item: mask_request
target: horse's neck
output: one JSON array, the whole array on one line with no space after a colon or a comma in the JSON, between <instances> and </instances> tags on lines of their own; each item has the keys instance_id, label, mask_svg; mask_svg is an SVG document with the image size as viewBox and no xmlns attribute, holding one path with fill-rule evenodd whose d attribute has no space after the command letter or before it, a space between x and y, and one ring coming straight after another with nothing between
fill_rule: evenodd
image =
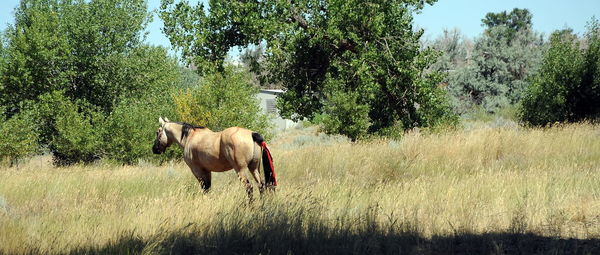
<instances>
[{"instance_id":1,"label":"horse's neck","mask_svg":"<svg viewBox=\"0 0 600 255\"><path fill-rule=\"evenodd\" d=\"M184 147L186 142L184 138L182 141L182 125L177 123L169 123L167 129L167 135L171 136L169 138L176 142L182 149Z\"/></svg>"}]
</instances>

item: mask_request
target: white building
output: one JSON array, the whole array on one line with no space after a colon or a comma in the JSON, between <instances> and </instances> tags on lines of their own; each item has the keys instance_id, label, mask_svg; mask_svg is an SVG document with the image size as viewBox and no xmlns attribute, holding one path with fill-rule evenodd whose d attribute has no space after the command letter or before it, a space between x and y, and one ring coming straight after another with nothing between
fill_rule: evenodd
<instances>
[{"instance_id":1,"label":"white building","mask_svg":"<svg viewBox=\"0 0 600 255\"><path fill-rule=\"evenodd\" d=\"M298 123L288 119L284 119L280 116L278 111L276 107L276 99L278 95L283 93L283 90L271 89L261 89L257 96L260 101L260 106L262 109L263 113L267 114L271 114L273 123L276 131L282 131L293 127L297 125Z\"/></svg>"}]
</instances>

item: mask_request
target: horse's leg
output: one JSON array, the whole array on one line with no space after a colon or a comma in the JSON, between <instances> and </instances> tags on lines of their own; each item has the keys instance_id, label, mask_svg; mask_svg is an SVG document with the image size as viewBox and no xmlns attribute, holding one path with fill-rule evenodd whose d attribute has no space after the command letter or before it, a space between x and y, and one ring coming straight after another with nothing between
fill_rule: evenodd
<instances>
[{"instance_id":1,"label":"horse's leg","mask_svg":"<svg viewBox=\"0 0 600 255\"><path fill-rule=\"evenodd\" d=\"M201 186L205 193L208 192L211 186L211 172L207 170L199 168L194 168L193 167L192 172L199 182Z\"/></svg>"},{"instance_id":2,"label":"horse's leg","mask_svg":"<svg viewBox=\"0 0 600 255\"><path fill-rule=\"evenodd\" d=\"M237 174L239 179L242 183L244 186L245 184L246 191L250 200L252 201L253 197L252 199L253 188L250 182L244 174L245 170L248 170L248 167L240 167L236 166L234 168Z\"/></svg>"},{"instance_id":3,"label":"horse's leg","mask_svg":"<svg viewBox=\"0 0 600 255\"><path fill-rule=\"evenodd\" d=\"M252 161L248 166L250 171L251 172L254 179L259 186L259 191L261 195L262 195L265 189L265 182L261 179L260 175L259 166L259 161L260 159Z\"/></svg>"}]
</instances>

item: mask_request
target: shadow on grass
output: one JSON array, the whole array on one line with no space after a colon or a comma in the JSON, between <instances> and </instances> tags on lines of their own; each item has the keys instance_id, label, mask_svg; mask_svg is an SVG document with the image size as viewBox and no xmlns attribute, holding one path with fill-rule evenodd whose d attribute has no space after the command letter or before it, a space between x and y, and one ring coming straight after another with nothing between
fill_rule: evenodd
<instances>
[{"instance_id":1,"label":"shadow on grass","mask_svg":"<svg viewBox=\"0 0 600 255\"><path fill-rule=\"evenodd\" d=\"M420 223L408 217L396 217L390 214L389 221L382 220L382 213L376 205L352 212L351 206L334 216L327 214L326 206L307 195L303 198L288 197L284 200L267 200L263 203L234 210L225 210L212 216L208 224L191 224L178 229L158 229L153 236L140 237L134 231L118 235L111 241L101 246L80 247L64 252L74 254L266 254L600 254L600 239L565 239L543 236L525 232L526 228L524 216L514 217L511 227L506 232L475 234L459 229L453 234L443 236L423 237Z\"/></svg>"},{"instance_id":2,"label":"shadow on grass","mask_svg":"<svg viewBox=\"0 0 600 255\"><path fill-rule=\"evenodd\" d=\"M255 233L251 235L235 231L219 233L200 233L193 230L184 230L166 234L161 237L155 237L147 240L130 235L123 235L115 241L100 247L82 247L69 253L74 254L138 254L142 253L163 254L321 254L600 254L600 239L565 239L546 237L530 234L492 233L478 235L474 234L465 234L450 236L437 236L430 238L424 238L417 234L408 232L392 233L375 229L353 233L340 231L333 232L323 229L316 229L301 233L268 231Z\"/></svg>"}]
</instances>

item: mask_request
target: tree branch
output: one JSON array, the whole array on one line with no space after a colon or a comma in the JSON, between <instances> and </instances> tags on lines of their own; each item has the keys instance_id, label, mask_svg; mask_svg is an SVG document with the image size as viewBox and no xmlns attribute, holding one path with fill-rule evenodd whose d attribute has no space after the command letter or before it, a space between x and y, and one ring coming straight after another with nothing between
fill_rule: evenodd
<instances>
[{"instance_id":1,"label":"tree branch","mask_svg":"<svg viewBox=\"0 0 600 255\"><path fill-rule=\"evenodd\" d=\"M295 8L292 7L292 22L294 22L298 24L298 26L306 30L308 29L308 22L302 17L295 12Z\"/></svg>"},{"instance_id":2,"label":"tree branch","mask_svg":"<svg viewBox=\"0 0 600 255\"><path fill-rule=\"evenodd\" d=\"M307 20L305 19L300 15L298 13L291 0L287 2L290 4L290 11L291 15L290 20L292 23L296 23L299 27L305 30L309 30L309 25ZM356 43L350 40L346 39L342 39L337 45L333 45L338 51L342 52L346 51L350 51L354 53L357 53L356 48ZM324 39L329 40L331 40L331 38L328 34L324 34Z\"/></svg>"}]
</instances>

